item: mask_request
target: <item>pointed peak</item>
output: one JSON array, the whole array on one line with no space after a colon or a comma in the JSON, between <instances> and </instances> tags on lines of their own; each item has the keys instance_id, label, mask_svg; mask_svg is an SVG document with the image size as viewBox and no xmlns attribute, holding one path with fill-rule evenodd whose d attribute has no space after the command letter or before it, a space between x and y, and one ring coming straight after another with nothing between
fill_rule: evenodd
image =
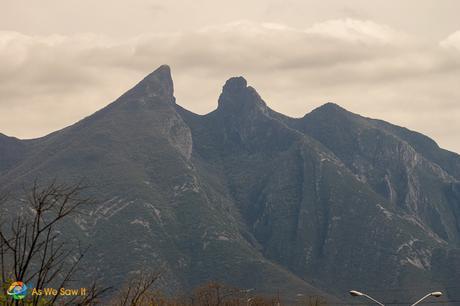
<instances>
[{"instance_id":1,"label":"pointed peak","mask_svg":"<svg viewBox=\"0 0 460 306\"><path fill-rule=\"evenodd\" d=\"M167 65L162 65L148 75L141 83L147 83L147 85L152 85L156 89L160 89L161 93L168 96L173 96L173 84L170 67Z\"/></svg>"},{"instance_id":2,"label":"pointed peak","mask_svg":"<svg viewBox=\"0 0 460 306\"><path fill-rule=\"evenodd\" d=\"M171 75L171 68L167 65L162 65L148 75L133 88L129 92L136 97L155 97L163 99L168 101L175 102L173 81Z\"/></svg>"},{"instance_id":3,"label":"pointed peak","mask_svg":"<svg viewBox=\"0 0 460 306\"><path fill-rule=\"evenodd\" d=\"M171 70L170 66L166 65L161 65L155 70L150 74L153 75L160 76L162 77L171 79Z\"/></svg>"}]
</instances>

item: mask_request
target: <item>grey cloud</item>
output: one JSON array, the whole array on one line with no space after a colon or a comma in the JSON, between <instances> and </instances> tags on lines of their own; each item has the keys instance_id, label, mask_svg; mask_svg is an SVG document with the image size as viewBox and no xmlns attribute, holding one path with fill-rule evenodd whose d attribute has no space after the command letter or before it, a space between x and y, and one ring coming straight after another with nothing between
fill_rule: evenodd
<instances>
[{"instance_id":1,"label":"grey cloud","mask_svg":"<svg viewBox=\"0 0 460 306\"><path fill-rule=\"evenodd\" d=\"M23 137L35 137L70 124L110 102L160 64L166 63L172 65L178 102L196 112L205 113L215 108L218 94L225 79L234 75L244 75L259 91L269 105L278 110L294 116L300 116L322 103L332 100L356 112L391 121L427 133L449 148L460 151L460 142L439 127L444 122L451 122L452 129L460 130L460 124L453 119L458 118L460 93L455 91L460 64L460 52L448 46L455 45L457 36L451 36L438 46L419 41L410 36L374 22L345 19L320 23L304 30L277 24L263 24L248 22L238 22L195 30L141 35L127 40L93 35L56 36L30 36L9 32L0 32L0 66L5 67L0 73L0 113L9 119L0 121L0 132Z\"/></svg>"}]
</instances>

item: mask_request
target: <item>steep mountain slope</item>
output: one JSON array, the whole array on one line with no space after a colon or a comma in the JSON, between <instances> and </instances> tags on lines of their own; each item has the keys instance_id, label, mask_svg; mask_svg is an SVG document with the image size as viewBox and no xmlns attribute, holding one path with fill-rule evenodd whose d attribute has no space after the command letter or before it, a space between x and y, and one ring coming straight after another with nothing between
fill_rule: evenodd
<instances>
[{"instance_id":1,"label":"steep mountain slope","mask_svg":"<svg viewBox=\"0 0 460 306\"><path fill-rule=\"evenodd\" d=\"M380 120L371 120L376 126L396 135L403 140L410 144L416 151L427 159L440 166L445 171L457 179L460 179L460 155L440 148L434 141L425 135L396 126Z\"/></svg>"},{"instance_id":2,"label":"steep mountain slope","mask_svg":"<svg viewBox=\"0 0 460 306\"><path fill-rule=\"evenodd\" d=\"M271 111L252 88L247 86L243 78L233 78L228 81L219 100L219 108L206 116L197 116L179 107L179 111L191 129L194 142L194 154L222 176L220 180L226 182L230 192L257 240L262 245L264 255L288 268L301 277L314 280L325 288L343 292L352 287L381 288L391 288L403 286L415 277L427 280L426 287L430 282L431 251L445 243L397 208L354 175L334 154L320 143L294 127L289 127L286 118Z\"/></svg>"},{"instance_id":3,"label":"steep mountain slope","mask_svg":"<svg viewBox=\"0 0 460 306\"><path fill-rule=\"evenodd\" d=\"M372 187L374 191L385 197L393 207L401 208L407 217L414 218L429 229L435 235L440 239L458 245L460 229L460 199L458 195L458 179L457 174L460 163L460 155L440 149L430 138L381 121L365 118L351 113L334 104L330 103L315 110L301 119L283 119L291 126L315 138L336 154L359 179Z\"/></svg>"},{"instance_id":4,"label":"steep mountain slope","mask_svg":"<svg viewBox=\"0 0 460 306\"><path fill-rule=\"evenodd\" d=\"M189 112L175 103L169 67L161 66L132 89L104 109L70 127L36 140L26 142L0 136L0 186L12 190L36 178L75 181L83 178L96 189L90 194L98 199L98 204L90 208L87 215L67 225L66 230L94 246L87 263L94 272L90 277L102 276L110 284L121 284L132 272L164 266L163 287L170 291L188 289L208 280L218 280L239 286L273 292L280 290L291 297L299 293L326 295L322 289L341 297L350 289L377 290L376 297L384 298L385 289L402 288L391 296L404 302L425 293L427 288L454 288L459 275L460 211L459 156L441 149L425 136L379 121L360 117L332 104L327 104L300 119L289 118L271 110L243 77L230 78L224 86L216 110L203 116ZM458 290L450 289L447 294L453 298ZM8 155L2 152L23 152Z\"/></svg>"},{"instance_id":5,"label":"steep mountain slope","mask_svg":"<svg viewBox=\"0 0 460 306\"><path fill-rule=\"evenodd\" d=\"M164 268L163 278L165 289L170 291L188 289L211 280L218 280L244 287L257 287L260 291L273 292L279 289L289 292L308 292L312 294L326 295L280 266L264 258L255 245L255 240L246 229L239 212L230 198L212 182L214 175L199 172L192 157L192 138L190 129L176 112L169 67L162 66L109 106L72 126L31 143L28 148L30 152L27 158L10 171L2 172L1 183L5 188L13 189L38 177L41 181L56 177L60 180L73 181L85 178L86 183L97 188L93 193L100 203L88 211L87 215L76 220L74 225L68 224L66 230L75 234L93 247L87 262L94 272L93 278L101 275L108 285L121 285L130 273L143 270Z\"/></svg>"}]
</instances>

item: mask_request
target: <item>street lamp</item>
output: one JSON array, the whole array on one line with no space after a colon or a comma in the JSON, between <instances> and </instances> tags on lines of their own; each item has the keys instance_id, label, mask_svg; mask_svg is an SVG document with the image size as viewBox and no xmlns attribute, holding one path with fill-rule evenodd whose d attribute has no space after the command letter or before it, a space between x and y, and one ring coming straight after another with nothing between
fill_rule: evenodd
<instances>
[{"instance_id":1,"label":"street lamp","mask_svg":"<svg viewBox=\"0 0 460 306\"><path fill-rule=\"evenodd\" d=\"M378 304L381 306L385 306L384 304L378 301L366 294L355 290L352 290L348 293L354 297L365 297Z\"/></svg>"},{"instance_id":2,"label":"street lamp","mask_svg":"<svg viewBox=\"0 0 460 306\"><path fill-rule=\"evenodd\" d=\"M414 306L420 303L427 298L432 296L437 298L441 296L442 296L442 292L438 291L434 292L432 292L426 295L422 298L410 306Z\"/></svg>"},{"instance_id":3,"label":"street lamp","mask_svg":"<svg viewBox=\"0 0 460 306\"><path fill-rule=\"evenodd\" d=\"M254 290L254 288L251 288L247 289L241 291L244 292L246 295L246 304L249 306L254 298L248 298L248 296L249 292L250 292Z\"/></svg>"}]
</instances>

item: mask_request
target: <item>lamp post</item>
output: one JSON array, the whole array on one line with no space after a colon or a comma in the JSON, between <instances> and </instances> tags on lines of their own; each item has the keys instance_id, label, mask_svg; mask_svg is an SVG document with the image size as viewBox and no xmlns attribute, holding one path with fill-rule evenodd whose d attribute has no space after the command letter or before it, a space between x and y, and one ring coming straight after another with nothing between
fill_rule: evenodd
<instances>
[{"instance_id":1,"label":"lamp post","mask_svg":"<svg viewBox=\"0 0 460 306\"><path fill-rule=\"evenodd\" d=\"M442 292L438 291L434 292L432 292L426 295L419 300L410 306L414 306L420 303L424 300L427 299L427 298L432 296L437 298L441 296L442 296Z\"/></svg>"},{"instance_id":2,"label":"lamp post","mask_svg":"<svg viewBox=\"0 0 460 306\"><path fill-rule=\"evenodd\" d=\"M352 290L348 293L354 297L358 297L356 296L362 297L360 296L365 297L380 305L380 306L384 306L384 304L378 301L366 294L355 290ZM426 295L420 299L416 302L411 305L412 306L414 306L420 303L426 299L430 297L434 297L438 298L438 297L442 296L442 292L438 291L434 292L432 292Z\"/></svg>"},{"instance_id":3,"label":"lamp post","mask_svg":"<svg viewBox=\"0 0 460 306\"><path fill-rule=\"evenodd\" d=\"M352 290L348 293L354 297L364 297L380 305L381 306L385 306L384 304L380 302L366 294L355 290Z\"/></svg>"},{"instance_id":4,"label":"lamp post","mask_svg":"<svg viewBox=\"0 0 460 306\"><path fill-rule=\"evenodd\" d=\"M254 290L254 288L250 288L250 289L243 290L244 293L245 291L246 297L246 304L249 306L253 299L254 298L248 298L249 291L250 292Z\"/></svg>"}]
</instances>

